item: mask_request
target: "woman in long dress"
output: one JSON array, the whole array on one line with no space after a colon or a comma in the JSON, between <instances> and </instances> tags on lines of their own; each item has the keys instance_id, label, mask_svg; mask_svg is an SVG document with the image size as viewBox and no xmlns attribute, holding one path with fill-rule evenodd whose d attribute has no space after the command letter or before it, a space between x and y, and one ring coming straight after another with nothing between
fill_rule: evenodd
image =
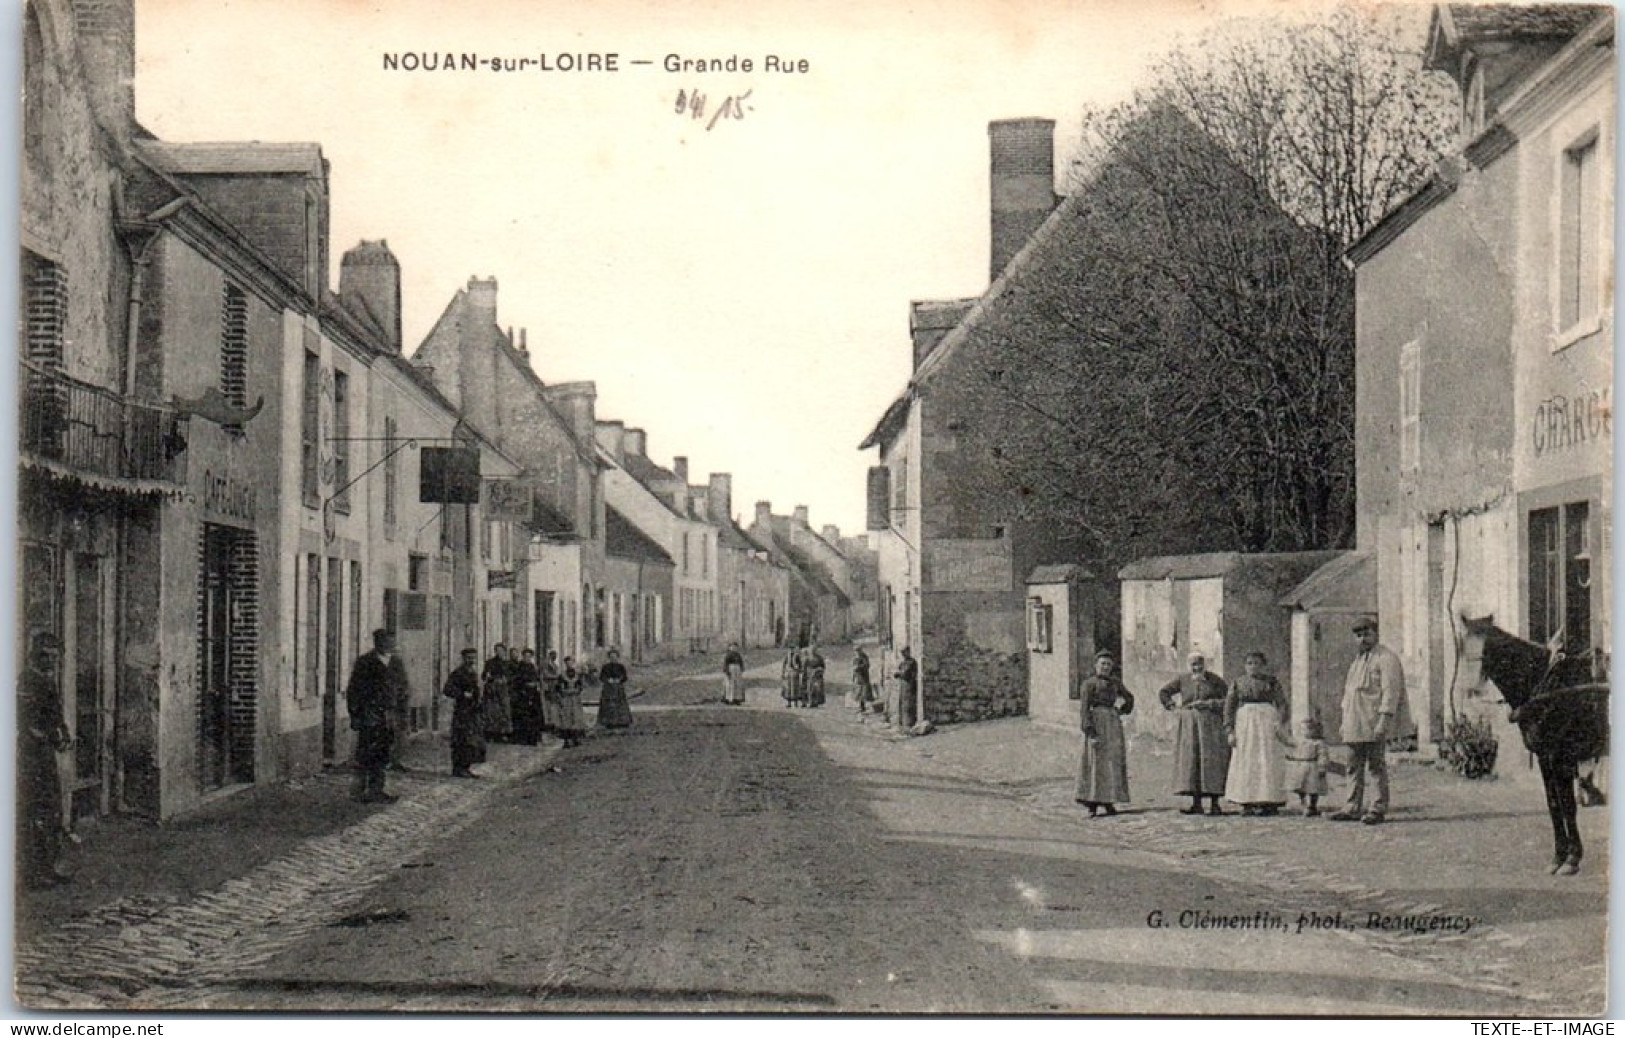
<instances>
[{"instance_id":1,"label":"woman in long dress","mask_svg":"<svg viewBox=\"0 0 1625 1038\"><path fill-rule=\"evenodd\" d=\"M539 745L543 722L543 716L540 673L536 664L534 650L525 649L519 662L512 665L511 676L512 708L513 724L516 742L533 746Z\"/></svg>"},{"instance_id":2,"label":"woman in long dress","mask_svg":"<svg viewBox=\"0 0 1625 1038\"><path fill-rule=\"evenodd\" d=\"M512 732L512 725L509 680L511 669L505 646L499 642L494 648L493 656L486 662L481 678L483 696L481 706L482 712L483 732L487 741L507 741Z\"/></svg>"},{"instance_id":3,"label":"woman in long dress","mask_svg":"<svg viewBox=\"0 0 1625 1038\"><path fill-rule=\"evenodd\" d=\"M580 745L586 732L585 716L582 704L583 677L576 667L573 657L566 657L558 686L557 697L557 712L559 732L566 748Z\"/></svg>"},{"instance_id":4,"label":"woman in long dress","mask_svg":"<svg viewBox=\"0 0 1625 1038\"><path fill-rule=\"evenodd\" d=\"M861 714L869 712L870 704L875 698L872 680L870 658L860 645L855 650L853 659L851 705Z\"/></svg>"},{"instance_id":5,"label":"woman in long dress","mask_svg":"<svg viewBox=\"0 0 1625 1038\"><path fill-rule=\"evenodd\" d=\"M633 720L626 689L629 674L625 666L620 662L618 650L610 649L607 653L607 659L599 672L600 689L597 723L600 728L617 729L631 727Z\"/></svg>"},{"instance_id":6,"label":"woman in long dress","mask_svg":"<svg viewBox=\"0 0 1625 1038\"><path fill-rule=\"evenodd\" d=\"M1165 710L1175 710L1175 736L1174 793L1192 797L1190 806L1181 810L1185 814L1200 814L1202 798L1209 800L1208 815L1223 815L1218 799L1225 794L1230 755L1223 716L1227 687L1224 681L1205 669L1204 653L1193 651L1188 656L1189 672L1159 690L1159 698Z\"/></svg>"},{"instance_id":7,"label":"woman in long dress","mask_svg":"<svg viewBox=\"0 0 1625 1038\"><path fill-rule=\"evenodd\" d=\"M723 661L724 680L723 703L729 705L743 705L745 701L744 684L743 680L744 662L737 643L730 643Z\"/></svg>"},{"instance_id":8,"label":"woman in long dress","mask_svg":"<svg viewBox=\"0 0 1625 1038\"><path fill-rule=\"evenodd\" d=\"M1284 751L1290 704L1276 678L1267 673L1267 660L1263 652L1248 653L1245 662L1246 674L1231 684L1225 703L1225 723L1233 749L1229 763L1225 798L1241 805L1245 815L1274 815L1286 803Z\"/></svg>"},{"instance_id":9,"label":"woman in long dress","mask_svg":"<svg viewBox=\"0 0 1625 1038\"><path fill-rule=\"evenodd\" d=\"M824 680L826 663L815 643L806 649L803 657L804 705L813 708L821 707L825 700L825 685Z\"/></svg>"},{"instance_id":10,"label":"woman in long dress","mask_svg":"<svg viewBox=\"0 0 1625 1038\"><path fill-rule=\"evenodd\" d=\"M548 650L540 669L542 701L542 727L544 732L555 733L559 730L558 719L558 688L562 674L556 650Z\"/></svg>"},{"instance_id":11,"label":"woman in long dress","mask_svg":"<svg viewBox=\"0 0 1625 1038\"><path fill-rule=\"evenodd\" d=\"M1129 802L1126 749L1121 717L1133 712L1134 697L1113 674L1115 661L1110 652L1102 651L1095 656L1095 674L1081 682L1078 697L1081 701L1081 723L1085 739L1075 799L1089 809L1090 817L1095 817L1103 810L1108 816L1117 814L1115 804Z\"/></svg>"}]
</instances>

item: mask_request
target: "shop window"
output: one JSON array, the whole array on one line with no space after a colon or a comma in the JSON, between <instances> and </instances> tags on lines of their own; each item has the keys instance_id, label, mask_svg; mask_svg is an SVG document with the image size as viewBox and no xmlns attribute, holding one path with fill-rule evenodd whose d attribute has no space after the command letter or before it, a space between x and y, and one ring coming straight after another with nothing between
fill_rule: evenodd
<instances>
[{"instance_id":1,"label":"shop window","mask_svg":"<svg viewBox=\"0 0 1625 1038\"><path fill-rule=\"evenodd\" d=\"M1528 516L1529 569L1528 576L1528 636L1533 642L1548 643L1561 633L1561 642L1570 653L1584 652L1591 647L1591 591L1592 559L1590 547L1589 503L1579 502L1531 511Z\"/></svg>"}]
</instances>

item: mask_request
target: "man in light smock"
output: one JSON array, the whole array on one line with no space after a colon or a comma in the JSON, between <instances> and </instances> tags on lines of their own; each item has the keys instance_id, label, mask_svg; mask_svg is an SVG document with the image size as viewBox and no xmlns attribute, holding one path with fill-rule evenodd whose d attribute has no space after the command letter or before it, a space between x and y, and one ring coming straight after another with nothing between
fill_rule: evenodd
<instances>
[{"instance_id":1,"label":"man in light smock","mask_svg":"<svg viewBox=\"0 0 1625 1038\"><path fill-rule=\"evenodd\" d=\"M1361 648L1347 674L1341 706L1342 716L1341 733L1352 754L1350 769L1352 784L1347 805L1331 818L1340 821L1359 820L1369 825L1382 823L1389 806L1389 781L1385 757L1386 740L1396 734L1396 722L1405 694L1405 679L1399 656L1378 642L1378 626L1375 616L1363 616L1352 628ZM1367 771L1376 782L1376 795L1367 812L1363 806Z\"/></svg>"}]
</instances>

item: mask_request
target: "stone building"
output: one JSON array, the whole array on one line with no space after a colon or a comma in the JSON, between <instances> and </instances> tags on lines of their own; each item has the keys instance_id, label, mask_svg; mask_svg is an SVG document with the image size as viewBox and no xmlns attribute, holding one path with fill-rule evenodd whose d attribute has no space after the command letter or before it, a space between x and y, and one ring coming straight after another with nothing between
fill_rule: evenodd
<instances>
[{"instance_id":1,"label":"stone building","mask_svg":"<svg viewBox=\"0 0 1625 1038\"><path fill-rule=\"evenodd\" d=\"M64 644L59 679L74 750L62 769L67 813L76 817L127 808L158 815L160 663L155 558L165 507L188 493L189 459L181 447L188 423L137 366L140 311L129 303L146 295L140 281L154 231L135 221L123 187L126 175L145 172L129 144L134 127L134 9L116 4L97 13L63 0L31 0L23 6L23 151L20 164L21 326L18 381L20 413L16 636L19 662L38 633L55 633ZM280 323L278 300L267 304L273 336Z\"/></svg>"},{"instance_id":2,"label":"stone building","mask_svg":"<svg viewBox=\"0 0 1625 1038\"><path fill-rule=\"evenodd\" d=\"M920 693L925 718L958 721L1025 711L1025 578L1039 564L1071 561L1072 552L1056 550L1043 538L1044 530L1018 521L1012 501L974 493L973 484L960 482L961 467L980 463L958 448L959 419L926 390L928 376L940 383L963 380L962 363L945 359L944 343L962 341L966 324L982 315L981 299L914 301L909 309L913 378L859 446L879 449L879 465L870 471L868 528L877 533L877 629L882 649L881 672L892 672L898 651L909 646L920 663ZM1053 188L1053 120L1025 119L990 123L990 296L1003 282L1027 241L1043 224L1057 201Z\"/></svg>"},{"instance_id":3,"label":"stone building","mask_svg":"<svg viewBox=\"0 0 1625 1038\"><path fill-rule=\"evenodd\" d=\"M1498 625L1538 643L1560 638L1572 652L1611 646L1612 551L1613 193L1616 140L1614 18L1609 7L1439 5L1432 16L1425 64L1452 77L1460 89L1461 143L1428 181L1349 250L1357 285L1357 547L1373 559L1384 641L1403 658L1422 748L1433 746L1458 713L1485 714L1504 727L1504 713L1474 695L1477 666L1457 654L1460 614L1493 615ZM1528 772L1523 765L1503 756L1503 771Z\"/></svg>"},{"instance_id":4,"label":"stone building","mask_svg":"<svg viewBox=\"0 0 1625 1038\"><path fill-rule=\"evenodd\" d=\"M624 601L637 593L635 586L611 585L606 559L603 471L609 466L596 444L595 387L591 382L545 384L533 368L524 332L516 339L497 325L497 279L473 277L451 300L412 358L463 416L464 422L514 460L532 503L529 538L523 556L516 559L516 592L508 619L508 641L524 635L540 651L555 649L562 656L592 661L608 648L616 594Z\"/></svg>"},{"instance_id":5,"label":"stone building","mask_svg":"<svg viewBox=\"0 0 1625 1038\"><path fill-rule=\"evenodd\" d=\"M616 508L612 502L606 505L606 550L611 586L634 588L629 595L613 591L610 605L608 643L620 650L624 663L639 663L667 657L672 642L664 636L662 625L666 615L661 604L671 602L674 589L675 561L662 545Z\"/></svg>"},{"instance_id":6,"label":"stone building","mask_svg":"<svg viewBox=\"0 0 1625 1038\"><path fill-rule=\"evenodd\" d=\"M780 644L804 645L817 641L828 644L847 641L851 634L850 611L852 599L843 585L850 586L849 564L834 546L829 544L810 528L808 507L798 505L790 516L774 515L770 502L756 502L755 519L747 534L751 540L768 549L770 557L790 573L786 629Z\"/></svg>"}]
</instances>

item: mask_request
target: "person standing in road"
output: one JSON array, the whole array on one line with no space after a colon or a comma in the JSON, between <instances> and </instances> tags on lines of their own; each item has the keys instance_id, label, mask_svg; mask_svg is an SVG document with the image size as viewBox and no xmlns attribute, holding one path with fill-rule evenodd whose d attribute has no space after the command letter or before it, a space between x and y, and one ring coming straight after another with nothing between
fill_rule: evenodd
<instances>
[{"instance_id":1,"label":"person standing in road","mask_svg":"<svg viewBox=\"0 0 1625 1038\"><path fill-rule=\"evenodd\" d=\"M1084 735L1081 766L1074 799L1088 808L1090 818L1096 817L1102 810L1109 816L1117 814L1115 804L1129 802L1126 748L1121 718L1133 712L1134 697L1114 674L1115 660L1111 653L1104 650L1096 654L1094 674L1081 682L1076 696L1080 701L1081 724Z\"/></svg>"},{"instance_id":2,"label":"person standing in road","mask_svg":"<svg viewBox=\"0 0 1625 1038\"><path fill-rule=\"evenodd\" d=\"M800 650L793 648L786 653L781 669L782 694L788 708L798 705L801 694L800 686L801 672Z\"/></svg>"},{"instance_id":3,"label":"person standing in road","mask_svg":"<svg viewBox=\"0 0 1625 1038\"><path fill-rule=\"evenodd\" d=\"M536 664L534 651L528 648L523 651L520 660L512 665L511 676L514 736L516 741L525 745L539 745L543 722L542 692L540 672Z\"/></svg>"},{"instance_id":4,"label":"person standing in road","mask_svg":"<svg viewBox=\"0 0 1625 1038\"><path fill-rule=\"evenodd\" d=\"M64 801L58 755L71 745L70 733L64 722L59 670L61 643L54 633L39 630L33 636L27 663L20 680L18 712L18 778L19 795L17 865L23 885L32 890L65 884L72 879L61 867L64 838Z\"/></svg>"},{"instance_id":5,"label":"person standing in road","mask_svg":"<svg viewBox=\"0 0 1625 1038\"><path fill-rule=\"evenodd\" d=\"M1329 754L1324 742L1322 724L1317 718L1309 717L1300 721L1301 735L1287 752L1287 781L1290 789L1296 793L1305 818L1319 816L1319 798L1329 793L1326 775L1329 764Z\"/></svg>"},{"instance_id":6,"label":"person standing in road","mask_svg":"<svg viewBox=\"0 0 1625 1038\"><path fill-rule=\"evenodd\" d=\"M725 705L743 705L745 701L744 684L743 680L744 660L737 643L730 643L723 660L724 688L722 700Z\"/></svg>"},{"instance_id":7,"label":"person standing in road","mask_svg":"<svg viewBox=\"0 0 1625 1038\"><path fill-rule=\"evenodd\" d=\"M1173 788L1177 795L1189 795L1192 799L1190 806L1181 810L1183 814L1201 814L1203 797L1209 800L1208 815L1225 815L1219 804L1227 780L1230 754L1223 718L1227 687L1222 679L1206 671L1204 654L1193 650L1187 657L1188 672L1158 691L1163 709L1175 711L1175 755Z\"/></svg>"},{"instance_id":8,"label":"person standing in road","mask_svg":"<svg viewBox=\"0 0 1625 1038\"><path fill-rule=\"evenodd\" d=\"M1268 663L1264 652L1252 651L1245 658L1245 675L1230 684L1225 703L1224 714L1228 742L1232 749L1226 784L1226 798L1242 806L1244 815L1274 816L1285 803L1285 765L1283 747L1289 740L1290 703L1276 678L1267 672Z\"/></svg>"},{"instance_id":9,"label":"person standing in road","mask_svg":"<svg viewBox=\"0 0 1625 1038\"><path fill-rule=\"evenodd\" d=\"M629 676L626 666L620 662L618 649L608 649L606 661L599 671L600 690L597 723L599 727L611 729L629 728L632 724L633 718L626 689Z\"/></svg>"},{"instance_id":10,"label":"person standing in road","mask_svg":"<svg viewBox=\"0 0 1625 1038\"><path fill-rule=\"evenodd\" d=\"M906 646L901 649L901 656L895 675L898 684L896 718L898 726L905 729L912 729L916 723L917 705L918 665L912 654L910 647Z\"/></svg>"},{"instance_id":11,"label":"person standing in road","mask_svg":"<svg viewBox=\"0 0 1625 1038\"><path fill-rule=\"evenodd\" d=\"M821 707L825 701L825 676L826 662L815 641L805 650L803 660L803 676L805 684L805 704L810 708Z\"/></svg>"},{"instance_id":12,"label":"person standing in road","mask_svg":"<svg viewBox=\"0 0 1625 1038\"><path fill-rule=\"evenodd\" d=\"M861 645L855 649L852 667L852 704L861 715L866 714L874 697L870 668L870 659Z\"/></svg>"},{"instance_id":13,"label":"person standing in road","mask_svg":"<svg viewBox=\"0 0 1625 1038\"><path fill-rule=\"evenodd\" d=\"M505 645L499 642L494 646L493 655L486 663L481 677L483 732L486 741L507 741L512 731L509 672L510 666Z\"/></svg>"},{"instance_id":14,"label":"person standing in road","mask_svg":"<svg viewBox=\"0 0 1625 1038\"><path fill-rule=\"evenodd\" d=\"M557 650L548 650L541 668L541 677L543 732L555 734L558 730L558 688L562 675Z\"/></svg>"},{"instance_id":15,"label":"person standing in road","mask_svg":"<svg viewBox=\"0 0 1625 1038\"><path fill-rule=\"evenodd\" d=\"M1341 703L1342 714L1341 735L1351 752L1350 772L1352 783L1346 807L1331 816L1336 821L1360 820L1368 825L1381 824L1389 807L1389 779L1385 758L1386 740L1395 734L1395 720L1403 704L1406 689L1402 665L1397 655L1379 642L1377 617L1369 615L1359 618L1353 629L1360 651L1349 667ZM1367 771L1375 781L1377 790L1368 812L1363 809Z\"/></svg>"},{"instance_id":16,"label":"person standing in road","mask_svg":"<svg viewBox=\"0 0 1625 1038\"><path fill-rule=\"evenodd\" d=\"M402 654L396 651L391 654L390 663L391 676L394 683L394 699L390 713L391 737L388 770L396 772L408 771L404 764L403 756L410 732L410 685Z\"/></svg>"},{"instance_id":17,"label":"person standing in road","mask_svg":"<svg viewBox=\"0 0 1625 1038\"><path fill-rule=\"evenodd\" d=\"M398 799L385 791L385 773L393 740L393 716L399 701L399 672L392 663L395 652L394 635L381 627L373 632L374 649L356 660L346 691L349 714L356 741L355 754L357 774L352 796L358 801L372 803L388 803Z\"/></svg>"},{"instance_id":18,"label":"person standing in road","mask_svg":"<svg viewBox=\"0 0 1625 1038\"><path fill-rule=\"evenodd\" d=\"M558 687L558 718L559 732L566 748L580 746L587 731L582 701L583 677L571 656L563 660L563 668Z\"/></svg>"},{"instance_id":19,"label":"person standing in road","mask_svg":"<svg viewBox=\"0 0 1625 1038\"><path fill-rule=\"evenodd\" d=\"M466 648L461 652L461 664L450 673L441 693L453 701L453 712L450 731L451 773L456 778L478 778L471 770L472 765L484 759L481 694L477 649Z\"/></svg>"}]
</instances>

